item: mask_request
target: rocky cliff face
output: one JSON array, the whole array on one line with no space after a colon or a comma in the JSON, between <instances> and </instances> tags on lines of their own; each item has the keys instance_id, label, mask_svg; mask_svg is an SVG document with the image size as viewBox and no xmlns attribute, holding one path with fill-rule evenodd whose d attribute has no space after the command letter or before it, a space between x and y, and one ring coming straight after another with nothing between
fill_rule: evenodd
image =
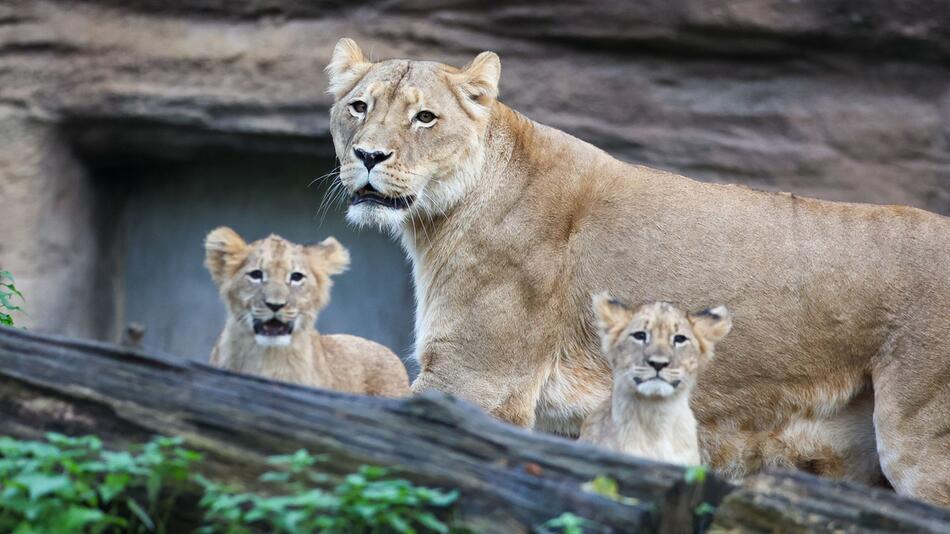
<instances>
[{"instance_id":1,"label":"rocky cliff face","mask_svg":"<svg viewBox=\"0 0 950 534\"><path fill-rule=\"evenodd\" d=\"M462 64L484 48L499 52L503 65L501 99L532 118L562 128L626 160L674 170L700 179L733 182L838 200L909 204L948 215L950 209L950 5L924 0L790 0L732 1L693 0L518 3L439 0L402 2L278 0L130 0L44 1L8 0L0 6L0 193L5 202L5 232L0 241L0 263L20 274L25 288L39 290L38 314L53 318L53 330L71 322L61 303L109 290L108 274L96 265L99 222L89 165L137 157L177 158L206 145L225 145L257 150L330 154L323 67L337 38L352 36L375 58L416 57ZM57 280L52 289L42 289L45 280ZM88 324L73 333L90 332Z\"/></svg>"}]
</instances>

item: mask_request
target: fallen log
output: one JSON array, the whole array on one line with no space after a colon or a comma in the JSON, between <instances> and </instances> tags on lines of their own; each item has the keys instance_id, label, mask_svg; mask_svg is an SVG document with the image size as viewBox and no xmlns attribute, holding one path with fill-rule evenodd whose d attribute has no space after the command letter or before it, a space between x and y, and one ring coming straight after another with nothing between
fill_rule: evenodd
<instances>
[{"instance_id":1,"label":"fallen log","mask_svg":"<svg viewBox=\"0 0 950 534\"><path fill-rule=\"evenodd\" d=\"M711 475L687 482L683 468L639 460L564 439L519 429L495 420L466 403L441 395L427 395L401 400L369 398L307 388L238 375L189 360L117 346L0 328L0 434L35 440L50 430L72 435L97 434L109 447L120 448L158 434L183 436L189 447L205 453L200 469L207 476L253 490L259 474L267 469L266 457L305 448L330 459L320 467L332 476L346 474L365 464L380 465L416 483L460 491L456 517L475 532L528 532L566 511L590 520L584 532L694 532L704 530L711 519L713 531L770 532L950 532L950 511L901 498L887 491L831 482L802 474L768 473L749 478L739 489ZM584 490L581 486L600 474L616 480L625 504Z\"/></svg>"},{"instance_id":2,"label":"fallen log","mask_svg":"<svg viewBox=\"0 0 950 534\"><path fill-rule=\"evenodd\" d=\"M747 479L742 486L724 499L716 513L711 528L712 532L811 533L815 532L840 533L862 532L899 533L950 533L950 510L935 507L901 497L889 490L826 480L802 473L767 472Z\"/></svg>"},{"instance_id":3,"label":"fallen log","mask_svg":"<svg viewBox=\"0 0 950 534\"><path fill-rule=\"evenodd\" d=\"M320 468L341 476L364 464L381 465L414 482L460 491L456 513L459 520L477 532L529 532L565 511L590 520L588 532L692 532L698 528L695 508L705 502L715 505L731 487L713 477L687 483L683 468L637 460L564 439L527 431L497 421L464 402L441 395L427 395L401 400L369 398L312 389L234 374L181 358L146 353L130 348L28 333L6 328L0 330L0 434L35 439L52 430L72 435L96 434L110 447L122 447L158 434L184 436L187 446L206 454L200 468L208 476L251 488L266 465L266 457L305 448L330 459ZM617 481L621 495L637 500L634 505L624 504L581 489L582 484L603 473Z\"/></svg>"}]
</instances>

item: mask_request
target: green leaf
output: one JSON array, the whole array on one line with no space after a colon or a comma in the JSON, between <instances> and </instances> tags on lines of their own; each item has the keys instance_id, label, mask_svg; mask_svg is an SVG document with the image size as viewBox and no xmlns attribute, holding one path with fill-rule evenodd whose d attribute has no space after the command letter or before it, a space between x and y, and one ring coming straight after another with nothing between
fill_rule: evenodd
<instances>
[{"instance_id":1,"label":"green leaf","mask_svg":"<svg viewBox=\"0 0 950 534\"><path fill-rule=\"evenodd\" d=\"M99 493L104 503L107 504L113 500L118 495L124 491L128 485L131 478L129 474L125 473L108 473L103 482L99 487Z\"/></svg>"},{"instance_id":2,"label":"green leaf","mask_svg":"<svg viewBox=\"0 0 950 534\"><path fill-rule=\"evenodd\" d=\"M430 530L443 534L447 534L450 530L448 526L431 513L426 512L416 515L415 518L419 523Z\"/></svg>"},{"instance_id":3,"label":"green leaf","mask_svg":"<svg viewBox=\"0 0 950 534\"><path fill-rule=\"evenodd\" d=\"M12 482L15 484L21 485L27 489L30 499L34 500L67 487L70 483L70 479L62 475L50 475L39 473L26 473L15 478Z\"/></svg>"},{"instance_id":4,"label":"green leaf","mask_svg":"<svg viewBox=\"0 0 950 534\"><path fill-rule=\"evenodd\" d=\"M599 475L592 480L582 485L581 489L587 492L596 494L616 501L619 496L618 486L617 481L604 475Z\"/></svg>"},{"instance_id":5,"label":"green leaf","mask_svg":"<svg viewBox=\"0 0 950 534\"><path fill-rule=\"evenodd\" d=\"M705 466L699 465L687 467L685 473L685 481L690 484L697 483L703 483L706 478L708 470Z\"/></svg>"},{"instance_id":6,"label":"green leaf","mask_svg":"<svg viewBox=\"0 0 950 534\"><path fill-rule=\"evenodd\" d=\"M551 529L559 529L565 534L583 534L583 528L587 520L569 512L565 512L559 516L549 520L544 523L539 530L545 532Z\"/></svg>"},{"instance_id":7,"label":"green leaf","mask_svg":"<svg viewBox=\"0 0 950 534\"><path fill-rule=\"evenodd\" d=\"M698 516L709 515L713 515L716 511L716 507L707 502L703 502L695 508L694 514Z\"/></svg>"},{"instance_id":8,"label":"green leaf","mask_svg":"<svg viewBox=\"0 0 950 534\"><path fill-rule=\"evenodd\" d=\"M126 499L126 504L129 509L148 530L154 530L155 526L153 521L142 507L132 498Z\"/></svg>"},{"instance_id":9,"label":"green leaf","mask_svg":"<svg viewBox=\"0 0 950 534\"><path fill-rule=\"evenodd\" d=\"M265 472L260 478L261 481L266 482L287 482L290 478L290 473L286 472Z\"/></svg>"}]
</instances>

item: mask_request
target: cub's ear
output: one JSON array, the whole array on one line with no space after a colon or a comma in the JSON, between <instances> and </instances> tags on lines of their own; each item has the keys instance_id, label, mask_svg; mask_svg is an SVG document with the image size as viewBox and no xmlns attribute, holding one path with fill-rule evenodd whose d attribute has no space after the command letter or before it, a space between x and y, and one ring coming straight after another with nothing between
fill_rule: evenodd
<instances>
[{"instance_id":1,"label":"cub's ear","mask_svg":"<svg viewBox=\"0 0 950 534\"><path fill-rule=\"evenodd\" d=\"M354 40L347 38L342 38L336 43L330 62L325 69L328 76L328 93L338 99L348 92L364 74L368 71L372 64L364 55L360 48Z\"/></svg>"},{"instance_id":2,"label":"cub's ear","mask_svg":"<svg viewBox=\"0 0 950 534\"><path fill-rule=\"evenodd\" d=\"M249 248L245 241L233 230L227 227L219 227L209 233L205 240L205 249L206 253L205 264L216 284L220 286L237 272L247 257Z\"/></svg>"},{"instance_id":3,"label":"cub's ear","mask_svg":"<svg viewBox=\"0 0 950 534\"><path fill-rule=\"evenodd\" d=\"M606 292L602 292L592 296L592 308L594 312L595 322L599 330L602 335L620 330L626 327L632 317L633 310L626 304L612 297Z\"/></svg>"},{"instance_id":4,"label":"cub's ear","mask_svg":"<svg viewBox=\"0 0 950 534\"><path fill-rule=\"evenodd\" d=\"M311 268L316 272L321 272L331 276L342 272L346 270L350 263L350 259L348 251L333 237L329 237L317 244L306 247L307 252L311 262Z\"/></svg>"},{"instance_id":5,"label":"cub's ear","mask_svg":"<svg viewBox=\"0 0 950 534\"><path fill-rule=\"evenodd\" d=\"M704 310L697 312L689 313L687 317L691 325L693 332L700 342L703 352L708 352L714 345L725 337L732 330L732 318L728 309L721 305L714 308Z\"/></svg>"},{"instance_id":6,"label":"cub's ear","mask_svg":"<svg viewBox=\"0 0 950 534\"><path fill-rule=\"evenodd\" d=\"M458 73L452 75L451 80L469 101L475 102L482 108L488 108L497 97L501 70L500 59L494 52L487 51L481 53L469 64Z\"/></svg>"}]
</instances>

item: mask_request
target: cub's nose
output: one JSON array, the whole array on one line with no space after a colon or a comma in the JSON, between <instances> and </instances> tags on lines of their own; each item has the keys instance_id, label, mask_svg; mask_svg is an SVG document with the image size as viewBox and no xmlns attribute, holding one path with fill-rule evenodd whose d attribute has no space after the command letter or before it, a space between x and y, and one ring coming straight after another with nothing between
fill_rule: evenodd
<instances>
[{"instance_id":1,"label":"cub's nose","mask_svg":"<svg viewBox=\"0 0 950 534\"><path fill-rule=\"evenodd\" d=\"M354 152L357 158L362 161L367 170L369 171L378 164L388 159L392 156L393 152L373 151L369 151L358 147L354 148Z\"/></svg>"},{"instance_id":2,"label":"cub's nose","mask_svg":"<svg viewBox=\"0 0 950 534\"><path fill-rule=\"evenodd\" d=\"M650 359L647 363L659 373L663 369L669 366L670 362L667 360Z\"/></svg>"},{"instance_id":3,"label":"cub's nose","mask_svg":"<svg viewBox=\"0 0 950 534\"><path fill-rule=\"evenodd\" d=\"M285 303L281 303L265 302L265 305L270 309L275 312L279 311L281 309L285 306Z\"/></svg>"}]
</instances>

